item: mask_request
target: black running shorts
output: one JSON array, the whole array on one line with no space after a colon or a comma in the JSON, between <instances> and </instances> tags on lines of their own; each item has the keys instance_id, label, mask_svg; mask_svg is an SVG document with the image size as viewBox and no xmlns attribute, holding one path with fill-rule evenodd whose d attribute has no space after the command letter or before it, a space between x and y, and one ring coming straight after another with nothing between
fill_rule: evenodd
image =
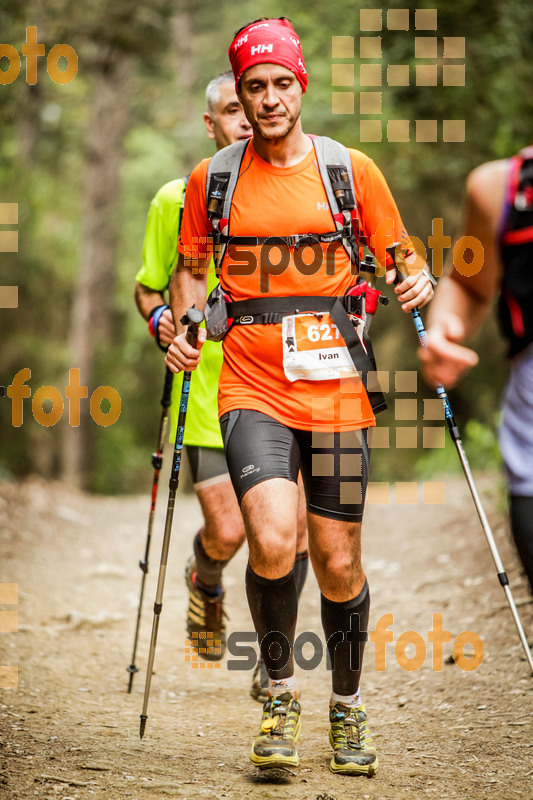
<instances>
[{"instance_id":1,"label":"black running shorts","mask_svg":"<svg viewBox=\"0 0 533 800\"><path fill-rule=\"evenodd\" d=\"M225 481L229 481L228 469L223 448L203 447L187 445L185 448L191 469L193 483L195 490L203 489L208 487Z\"/></svg>"},{"instance_id":2,"label":"black running shorts","mask_svg":"<svg viewBox=\"0 0 533 800\"><path fill-rule=\"evenodd\" d=\"M220 420L229 472L240 504L245 493L256 484L272 478L285 478L296 483L300 470L304 484L308 511L321 516L348 522L358 522L362 520L369 468L369 451L367 441L367 429L338 433L304 431L291 428L258 411L244 409L231 411L223 415Z\"/></svg>"}]
</instances>

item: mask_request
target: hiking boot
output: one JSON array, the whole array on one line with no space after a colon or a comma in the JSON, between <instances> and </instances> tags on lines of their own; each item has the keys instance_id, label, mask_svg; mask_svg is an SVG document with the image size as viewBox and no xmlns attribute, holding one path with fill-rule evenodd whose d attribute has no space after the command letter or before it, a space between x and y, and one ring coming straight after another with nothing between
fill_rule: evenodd
<instances>
[{"instance_id":1,"label":"hiking boot","mask_svg":"<svg viewBox=\"0 0 533 800\"><path fill-rule=\"evenodd\" d=\"M252 763L262 769L267 768L298 767L299 760L296 748L296 744L300 736L301 726L300 718L301 708L296 696L287 691L276 697L269 697L263 707L263 713L259 735L255 739L251 748L250 757Z\"/></svg>"},{"instance_id":2,"label":"hiking boot","mask_svg":"<svg viewBox=\"0 0 533 800\"><path fill-rule=\"evenodd\" d=\"M263 704L268 700L268 675L266 666L261 656L260 655L253 673L250 694L252 698Z\"/></svg>"},{"instance_id":3,"label":"hiking boot","mask_svg":"<svg viewBox=\"0 0 533 800\"><path fill-rule=\"evenodd\" d=\"M359 708L348 707L341 703L336 703L329 711L330 725L329 739L334 751L330 764L330 770L335 773L372 776L377 772L378 760L376 749L372 745L365 708L362 704Z\"/></svg>"},{"instance_id":4,"label":"hiking boot","mask_svg":"<svg viewBox=\"0 0 533 800\"><path fill-rule=\"evenodd\" d=\"M219 594L213 597L208 595L196 586L195 582L196 574L196 564L192 555L186 565L185 578L189 594L189 601L187 615L187 631L191 640L191 644L202 658L209 661L217 661L222 659L226 650L226 634L224 618L225 614L223 603L225 593L221 586Z\"/></svg>"}]
</instances>

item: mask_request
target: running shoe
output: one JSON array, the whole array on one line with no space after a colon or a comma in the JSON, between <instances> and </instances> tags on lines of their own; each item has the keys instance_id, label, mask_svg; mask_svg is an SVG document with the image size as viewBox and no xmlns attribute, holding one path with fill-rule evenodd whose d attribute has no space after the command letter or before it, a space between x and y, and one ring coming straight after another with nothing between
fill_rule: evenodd
<instances>
[{"instance_id":1,"label":"running shoe","mask_svg":"<svg viewBox=\"0 0 533 800\"><path fill-rule=\"evenodd\" d=\"M192 645L203 659L210 661L217 661L222 659L226 650L226 631L224 619L225 615L223 602L225 594L221 586L219 593L213 597L208 595L196 586L196 562L192 555L186 565L185 578L189 594L189 601L187 615L187 631Z\"/></svg>"},{"instance_id":2,"label":"running shoe","mask_svg":"<svg viewBox=\"0 0 533 800\"><path fill-rule=\"evenodd\" d=\"M268 675L266 666L261 656L259 656L252 677L252 683L250 691L250 694L252 698L263 704L268 700Z\"/></svg>"},{"instance_id":3,"label":"running shoe","mask_svg":"<svg viewBox=\"0 0 533 800\"><path fill-rule=\"evenodd\" d=\"M330 764L330 770L335 773L372 776L377 772L378 764L377 750L373 747L368 725L366 712L362 703L359 708L349 707L337 702L329 711L330 727L329 738L334 751Z\"/></svg>"},{"instance_id":4,"label":"running shoe","mask_svg":"<svg viewBox=\"0 0 533 800\"><path fill-rule=\"evenodd\" d=\"M252 745L250 756L252 763L262 769L270 768L297 767L299 762L296 746L301 730L301 724L300 720L301 708L296 696L288 691L276 697L271 697L264 703L260 730Z\"/></svg>"}]
</instances>

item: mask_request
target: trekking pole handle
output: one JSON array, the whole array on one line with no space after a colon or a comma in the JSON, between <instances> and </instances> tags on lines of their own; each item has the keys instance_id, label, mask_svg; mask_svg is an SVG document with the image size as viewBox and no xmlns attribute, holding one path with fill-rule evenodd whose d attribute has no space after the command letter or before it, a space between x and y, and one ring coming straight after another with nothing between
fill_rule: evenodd
<instances>
[{"instance_id":1,"label":"trekking pole handle","mask_svg":"<svg viewBox=\"0 0 533 800\"><path fill-rule=\"evenodd\" d=\"M192 307L181 320L182 324L188 324L187 337L187 342L193 346L196 346L198 328L204 317L203 313L194 307ZM164 386L161 401L161 407L168 408L171 404L171 398L174 373L166 366Z\"/></svg>"},{"instance_id":2,"label":"trekking pole handle","mask_svg":"<svg viewBox=\"0 0 533 800\"><path fill-rule=\"evenodd\" d=\"M396 276L394 281L394 285L396 285L404 281L408 276L401 272L399 268L397 266L396 268Z\"/></svg>"},{"instance_id":3,"label":"trekking pole handle","mask_svg":"<svg viewBox=\"0 0 533 800\"><path fill-rule=\"evenodd\" d=\"M188 326L186 340L191 346L196 347L199 326L204 319L204 313L200 310L192 306L181 319L181 323Z\"/></svg>"},{"instance_id":4,"label":"trekking pole handle","mask_svg":"<svg viewBox=\"0 0 533 800\"><path fill-rule=\"evenodd\" d=\"M397 242L385 248L387 253L391 258L394 264L396 273L395 275L394 286L404 281L408 276L408 275L401 271L397 264L396 255L397 249L400 244L401 243Z\"/></svg>"},{"instance_id":5,"label":"trekking pole handle","mask_svg":"<svg viewBox=\"0 0 533 800\"><path fill-rule=\"evenodd\" d=\"M401 243L397 242L386 248L386 251L392 259L395 265L396 273L394 284L396 285L406 279L409 275L404 273L398 266L396 257L397 249ZM436 286L436 280L427 267L424 267L421 271L428 279L433 286Z\"/></svg>"},{"instance_id":6,"label":"trekking pole handle","mask_svg":"<svg viewBox=\"0 0 533 800\"><path fill-rule=\"evenodd\" d=\"M414 307L411 311L420 342L423 347L427 349L428 343L428 336L422 321L418 307ZM396 257L397 249L400 243L395 243L386 248L386 252L390 255L395 265L396 277L395 275L394 285L397 285L405 280L409 275L405 273L398 267ZM422 271L428 278L433 286L436 286L436 281L432 274L425 267ZM442 395L444 392L443 386L439 385L436 387L439 395L443 400ZM450 415L447 412L447 419Z\"/></svg>"},{"instance_id":7,"label":"trekking pole handle","mask_svg":"<svg viewBox=\"0 0 533 800\"><path fill-rule=\"evenodd\" d=\"M169 485L170 492L175 494L178 487L181 459L181 455L183 447L185 423L188 405L191 380L191 371L187 370L183 372L183 378L176 432L176 436ZM180 320L182 325L187 325L186 341L193 347L197 347L197 339L199 326L204 319L204 312L192 306Z\"/></svg>"}]
</instances>

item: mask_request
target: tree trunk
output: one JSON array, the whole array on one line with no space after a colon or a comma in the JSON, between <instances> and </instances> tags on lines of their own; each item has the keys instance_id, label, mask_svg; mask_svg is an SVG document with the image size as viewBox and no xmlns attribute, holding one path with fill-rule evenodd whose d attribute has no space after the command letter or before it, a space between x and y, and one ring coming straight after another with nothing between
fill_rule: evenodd
<instances>
[{"instance_id":1,"label":"tree trunk","mask_svg":"<svg viewBox=\"0 0 533 800\"><path fill-rule=\"evenodd\" d=\"M95 359L101 346L108 342L112 329L113 302L116 271L117 229L115 214L120 192L120 170L123 158L123 147L130 120L130 105L134 60L132 56L110 46L93 67L95 73L91 111L86 144L86 174L85 178L84 223L80 268L73 298L70 337L71 367L80 368L80 383L89 387L89 397L96 386ZM76 428L69 425L65 427L62 467L62 476L65 481L80 488L86 487L91 465L93 452L94 423L89 414L88 399L82 402L80 426Z\"/></svg>"},{"instance_id":2,"label":"tree trunk","mask_svg":"<svg viewBox=\"0 0 533 800\"><path fill-rule=\"evenodd\" d=\"M194 30L192 9L193 9L191 0L177 0L174 13L170 20L172 65L178 90L177 95L177 108L180 119L185 122L190 121L190 100L196 77L196 67L193 48Z\"/></svg>"}]
</instances>

